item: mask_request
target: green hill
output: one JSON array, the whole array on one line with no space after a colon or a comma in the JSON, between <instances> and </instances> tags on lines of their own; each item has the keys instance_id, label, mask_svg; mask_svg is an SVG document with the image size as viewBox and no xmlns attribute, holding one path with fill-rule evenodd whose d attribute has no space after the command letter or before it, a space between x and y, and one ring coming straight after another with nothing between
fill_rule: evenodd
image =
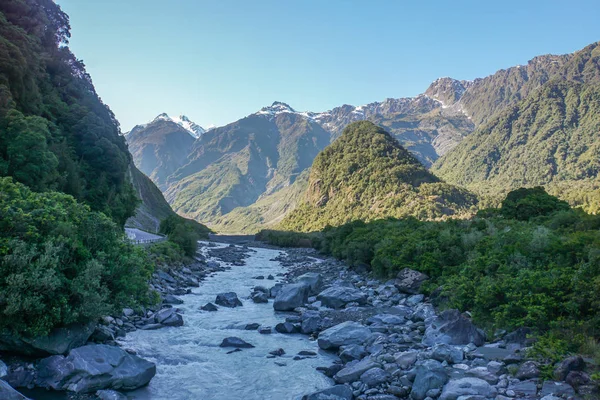
<instances>
[{"instance_id":1,"label":"green hill","mask_svg":"<svg viewBox=\"0 0 600 400\"><path fill-rule=\"evenodd\" d=\"M389 134L371 122L363 121L350 124L343 132L341 136L317 156L312 166L307 190L302 204L283 220L280 227L288 230L307 231L318 230L328 225L339 225L355 219L368 220L389 217L415 216L422 219L431 219L466 213L476 202L476 198L466 190L445 183L429 172L411 153L405 149Z\"/></svg>"}]
</instances>

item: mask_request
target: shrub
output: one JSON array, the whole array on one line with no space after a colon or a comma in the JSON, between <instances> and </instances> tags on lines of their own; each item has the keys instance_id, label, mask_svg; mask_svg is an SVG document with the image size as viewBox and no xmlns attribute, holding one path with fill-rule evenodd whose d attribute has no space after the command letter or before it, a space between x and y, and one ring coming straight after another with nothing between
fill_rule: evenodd
<instances>
[{"instance_id":1,"label":"shrub","mask_svg":"<svg viewBox=\"0 0 600 400\"><path fill-rule=\"evenodd\" d=\"M91 211L89 207L79 203L71 196L56 192L36 193L9 178L0 178L0 314L0 329L8 329L17 334L35 336L47 334L52 328L76 322L86 322L124 306L148 303L151 299L147 283L153 268L144 250L125 243L122 230L110 219L102 213Z\"/></svg>"}]
</instances>

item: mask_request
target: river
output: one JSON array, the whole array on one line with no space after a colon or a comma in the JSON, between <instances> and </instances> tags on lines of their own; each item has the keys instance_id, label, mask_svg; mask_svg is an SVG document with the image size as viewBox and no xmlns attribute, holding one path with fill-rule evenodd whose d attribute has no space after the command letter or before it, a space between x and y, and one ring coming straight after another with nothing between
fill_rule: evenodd
<instances>
[{"instance_id":1,"label":"river","mask_svg":"<svg viewBox=\"0 0 600 400\"><path fill-rule=\"evenodd\" d=\"M258 285L272 286L276 281L252 279L257 275L274 276L286 270L278 261L270 261L281 252L274 250L258 248L246 260L246 266L233 266L230 270L219 272L203 281L199 288L195 288L192 294L181 296L185 303L179 306L182 311L185 323L182 327L165 328L154 331L139 330L128 334L122 342L124 348L132 348L140 356L157 363L157 374L147 387L126 394L134 399L170 400L197 399L259 400L270 399L299 399L302 395L333 385L332 381L316 370L316 366L328 366L336 357L319 349L316 342L301 334L264 334L243 329L248 322L274 327L278 323L284 321L286 314L273 312L272 300L267 304L256 304L247 298L253 286ZM214 300L219 292L235 291L243 303L243 307L230 308L220 307L217 312L200 311L199 307ZM257 347L228 354L233 349L218 347L222 340L230 336L237 336ZM318 353L317 357L300 360L292 359L301 350L310 350ZM284 348L286 355L275 358L267 358L268 353L279 348ZM274 362L286 364L281 366Z\"/></svg>"}]
</instances>

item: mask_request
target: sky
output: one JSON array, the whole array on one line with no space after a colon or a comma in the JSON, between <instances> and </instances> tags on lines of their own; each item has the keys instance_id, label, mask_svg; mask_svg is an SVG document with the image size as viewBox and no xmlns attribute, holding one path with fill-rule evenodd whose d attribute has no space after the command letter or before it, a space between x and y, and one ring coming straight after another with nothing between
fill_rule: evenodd
<instances>
[{"instance_id":1,"label":"sky","mask_svg":"<svg viewBox=\"0 0 600 400\"><path fill-rule=\"evenodd\" d=\"M299 111L324 111L343 104L359 105L390 98L409 97L423 93L432 81L443 76L469 80L489 75L500 69L523 64L536 55L570 53L600 39L600 1L596 0L501 0L455 1L432 0L120 0L56 0L71 20L71 50L85 63L100 96L116 115L124 132L165 112L173 116L184 114L203 127L226 125L276 101L283 101Z\"/></svg>"}]
</instances>

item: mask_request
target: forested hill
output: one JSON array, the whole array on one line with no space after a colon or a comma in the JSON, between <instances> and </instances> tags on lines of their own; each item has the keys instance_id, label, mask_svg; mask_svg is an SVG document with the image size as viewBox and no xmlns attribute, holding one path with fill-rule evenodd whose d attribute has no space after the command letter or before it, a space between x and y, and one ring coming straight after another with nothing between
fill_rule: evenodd
<instances>
[{"instance_id":1,"label":"forested hill","mask_svg":"<svg viewBox=\"0 0 600 400\"><path fill-rule=\"evenodd\" d=\"M466 190L445 183L432 174L409 152L404 148L388 133L371 122L363 121L350 124L344 130L342 135L316 157L312 166L307 190L302 204L282 221L281 227L291 230L306 231L320 230L329 225L336 226L355 219L368 220L389 217L415 216L424 219L430 219L467 212L476 202L476 198Z\"/></svg>"},{"instance_id":2,"label":"forested hill","mask_svg":"<svg viewBox=\"0 0 600 400\"><path fill-rule=\"evenodd\" d=\"M131 158L115 117L108 107L100 100L82 62L77 59L66 45L70 36L69 17L52 0L2 0L0 4L0 175L9 176L36 191L52 190L67 193L88 204L94 210L101 211L121 225L132 215L138 203L135 192L127 177L127 173Z\"/></svg>"}]
</instances>

